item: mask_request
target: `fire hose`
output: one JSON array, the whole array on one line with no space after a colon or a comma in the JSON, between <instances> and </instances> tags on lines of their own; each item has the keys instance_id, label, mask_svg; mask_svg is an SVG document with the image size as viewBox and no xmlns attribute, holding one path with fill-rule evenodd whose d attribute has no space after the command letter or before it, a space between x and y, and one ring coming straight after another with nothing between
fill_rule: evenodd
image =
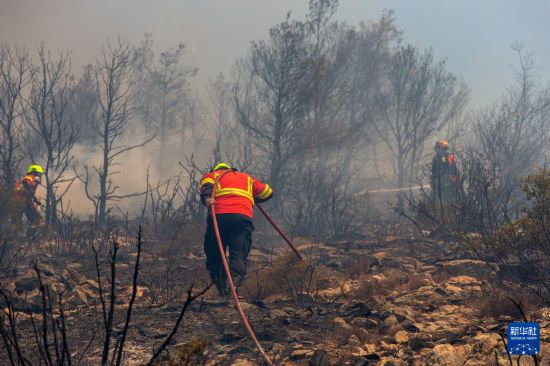
<instances>
[{"instance_id":1,"label":"fire hose","mask_svg":"<svg viewBox=\"0 0 550 366\"><path fill-rule=\"evenodd\" d=\"M273 227L281 236L290 247L300 260L303 260L303 258L296 248L295 247L290 240L275 223L267 213L264 209L264 208L258 204L255 206L257 206L264 216Z\"/></svg>"},{"instance_id":2,"label":"fire hose","mask_svg":"<svg viewBox=\"0 0 550 366\"><path fill-rule=\"evenodd\" d=\"M212 191L211 198L213 198L214 202L210 207L211 215L218 246L218 247L224 268L235 303L237 309L243 323L250 337L254 342L256 347L263 357L268 365L273 366L273 363L259 342L248 321L240 303L232 278L229 267L223 247L219 230L214 205L215 207L215 193L217 185L223 176L232 170L228 170L216 178ZM292 249L298 257L302 260L302 257L285 234L280 230L267 213L261 206L257 205L257 206L266 218Z\"/></svg>"}]
</instances>

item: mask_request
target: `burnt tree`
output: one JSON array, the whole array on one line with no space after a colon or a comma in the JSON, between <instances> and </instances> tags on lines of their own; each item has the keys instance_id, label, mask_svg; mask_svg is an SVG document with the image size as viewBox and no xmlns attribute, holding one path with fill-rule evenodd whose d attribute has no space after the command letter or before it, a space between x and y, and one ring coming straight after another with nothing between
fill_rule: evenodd
<instances>
[{"instance_id":1,"label":"burnt tree","mask_svg":"<svg viewBox=\"0 0 550 366\"><path fill-rule=\"evenodd\" d=\"M21 94L28 82L28 72L27 68L28 54L26 50L15 48L11 48L5 44L0 47L0 161L1 167L0 186L12 187L15 182L22 158L22 125L20 120L21 112Z\"/></svg>"},{"instance_id":2,"label":"burnt tree","mask_svg":"<svg viewBox=\"0 0 550 366\"><path fill-rule=\"evenodd\" d=\"M98 183L99 193L92 193L90 172L87 165L83 175L78 176L84 185L87 197L93 204L95 209L94 216L95 228L104 229L110 208L108 206L108 202L119 200L137 194L133 193L123 195L117 194L118 188L112 176L120 172L114 169L117 164L117 160L122 154L138 147L142 146L150 140L137 144L128 145L124 144L124 137L130 125L132 110L132 89L134 85L132 77L132 71L134 56L130 45L123 41L119 40L114 44L106 43L103 47L95 67L96 92L101 116L97 131L101 140L100 146L102 158L101 165L93 167Z\"/></svg>"},{"instance_id":3,"label":"burnt tree","mask_svg":"<svg viewBox=\"0 0 550 366\"><path fill-rule=\"evenodd\" d=\"M33 133L28 135L25 141L29 154L35 162L40 162L44 167L46 194L45 220L47 225L55 225L57 221L58 207L62 202L63 195L67 192L76 177L68 177L66 173L74 158L72 151L78 139L78 132L68 112L69 105L73 102L74 83L70 71L70 62L69 53L61 50L56 58L52 57L50 51L42 44L38 50L38 61L35 65L31 62L28 66L30 78L30 93L24 104L24 119L29 128Z\"/></svg>"},{"instance_id":4,"label":"burnt tree","mask_svg":"<svg viewBox=\"0 0 550 366\"><path fill-rule=\"evenodd\" d=\"M379 120L375 126L378 134L392 158L392 166L397 178L397 186L404 187L413 183L420 162L423 157L424 147L428 140L438 131L450 121L460 116L467 101L468 91L465 85L452 74L445 69L445 60L435 61L432 50L420 51L414 47L409 45L398 47L390 57L387 67L381 92L377 101Z\"/></svg>"}]
</instances>

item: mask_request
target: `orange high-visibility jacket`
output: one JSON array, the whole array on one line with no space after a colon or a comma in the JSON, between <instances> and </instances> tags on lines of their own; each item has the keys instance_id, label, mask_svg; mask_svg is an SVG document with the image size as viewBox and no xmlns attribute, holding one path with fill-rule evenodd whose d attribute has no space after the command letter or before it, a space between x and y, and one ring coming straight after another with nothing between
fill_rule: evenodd
<instances>
[{"instance_id":1,"label":"orange high-visibility jacket","mask_svg":"<svg viewBox=\"0 0 550 366\"><path fill-rule=\"evenodd\" d=\"M219 181L215 190L215 210L217 214L224 214L228 213L239 214L252 218L255 201L262 202L267 200L272 197L273 192L270 186L254 177L242 172L224 169L208 173L204 175L200 183L200 193L203 203L211 195L212 189L217 177L222 176Z\"/></svg>"},{"instance_id":2,"label":"orange high-visibility jacket","mask_svg":"<svg viewBox=\"0 0 550 366\"><path fill-rule=\"evenodd\" d=\"M14 195L16 200L30 204L35 200L36 200L35 195L38 186L38 182L36 180L34 175L30 174L24 176L20 181L16 182Z\"/></svg>"}]
</instances>

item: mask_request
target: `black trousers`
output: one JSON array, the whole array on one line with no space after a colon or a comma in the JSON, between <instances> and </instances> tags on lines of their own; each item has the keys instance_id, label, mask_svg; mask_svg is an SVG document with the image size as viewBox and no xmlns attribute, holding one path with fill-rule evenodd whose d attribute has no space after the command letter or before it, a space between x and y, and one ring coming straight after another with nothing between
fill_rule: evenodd
<instances>
[{"instance_id":1,"label":"black trousers","mask_svg":"<svg viewBox=\"0 0 550 366\"><path fill-rule=\"evenodd\" d=\"M241 214L217 214L216 216L223 247L225 252L229 247L229 266L232 277L237 286L244 280L247 268L247 260L252 244L252 233L254 229L253 224L251 219ZM211 279L218 285L226 283L226 276L218 246L211 215L209 214L207 220L207 225L204 243L204 249L206 256L206 267L210 274Z\"/></svg>"},{"instance_id":2,"label":"black trousers","mask_svg":"<svg viewBox=\"0 0 550 366\"><path fill-rule=\"evenodd\" d=\"M27 207L26 205L24 212L28 220L32 225L36 225L40 224L40 215L36 208L32 205L28 205Z\"/></svg>"},{"instance_id":3,"label":"black trousers","mask_svg":"<svg viewBox=\"0 0 550 366\"><path fill-rule=\"evenodd\" d=\"M40 215L38 211L33 204L18 204L14 209L14 213L12 217L12 224L20 226L22 221L22 215L24 214L31 225L40 225Z\"/></svg>"}]
</instances>

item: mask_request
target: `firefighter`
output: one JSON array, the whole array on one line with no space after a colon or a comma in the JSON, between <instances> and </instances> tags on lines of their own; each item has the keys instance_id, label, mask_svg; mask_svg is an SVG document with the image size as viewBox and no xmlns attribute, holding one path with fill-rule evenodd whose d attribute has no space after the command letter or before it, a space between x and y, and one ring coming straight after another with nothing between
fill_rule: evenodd
<instances>
[{"instance_id":1,"label":"firefighter","mask_svg":"<svg viewBox=\"0 0 550 366\"><path fill-rule=\"evenodd\" d=\"M41 182L41 178L43 173L43 169L40 165L34 164L28 165L27 174L16 183L14 194L14 197L17 208L14 214L14 225L21 226L21 218L23 214L25 215L30 224L30 227L27 231L27 235L31 235L40 224L41 218L39 207L41 204L40 200L36 197L36 191Z\"/></svg>"},{"instance_id":2,"label":"firefighter","mask_svg":"<svg viewBox=\"0 0 550 366\"><path fill-rule=\"evenodd\" d=\"M229 267L234 284L238 288L244 280L247 268L247 260L252 244L253 220L253 207L255 203L268 201L273 195L272 188L267 184L250 175L231 168L228 164L221 162L214 166L210 172L205 174L200 183L200 196L202 204L209 208L214 205L219 229L224 251L229 247ZM207 218L207 224L204 242L204 249L206 256L206 266L211 278L218 290L220 296L225 297L229 295L227 280L217 242L211 214ZM211 197L213 188L217 178L218 182L215 191L215 197Z\"/></svg>"},{"instance_id":3,"label":"firefighter","mask_svg":"<svg viewBox=\"0 0 550 366\"><path fill-rule=\"evenodd\" d=\"M441 139L436 142L435 147L435 154L432 161L431 174L431 178L430 182L434 199L444 203L448 203L456 200L460 190L460 182L456 156L449 152L449 144L447 140Z\"/></svg>"}]
</instances>

